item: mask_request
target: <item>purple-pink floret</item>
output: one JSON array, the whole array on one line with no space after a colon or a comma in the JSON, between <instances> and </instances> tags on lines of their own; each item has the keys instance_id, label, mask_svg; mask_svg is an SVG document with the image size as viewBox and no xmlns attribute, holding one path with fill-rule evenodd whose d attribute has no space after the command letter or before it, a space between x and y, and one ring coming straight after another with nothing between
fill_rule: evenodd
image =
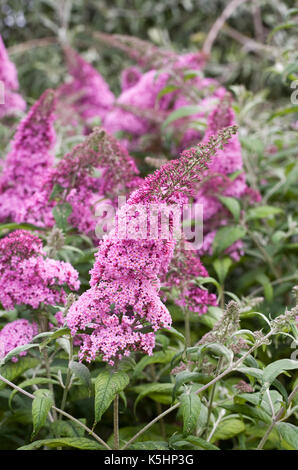
<instances>
[{"instance_id":1,"label":"purple-pink floret","mask_svg":"<svg viewBox=\"0 0 298 470\"><path fill-rule=\"evenodd\" d=\"M9 116L25 110L26 104L22 97L15 91L18 90L19 86L17 75L17 71L15 66L10 60L1 36L0 34L0 81L4 86L4 103L0 102L0 119L6 116Z\"/></svg>"},{"instance_id":2,"label":"purple-pink floret","mask_svg":"<svg viewBox=\"0 0 298 470\"><path fill-rule=\"evenodd\" d=\"M68 70L72 80L60 86L57 91L58 100L61 100L62 106L69 106L78 117L87 123L94 118L98 117L103 119L114 103L114 95L110 90L108 85L103 78L95 68L81 57L77 52L70 48L66 48L65 53Z\"/></svg>"},{"instance_id":3,"label":"purple-pink floret","mask_svg":"<svg viewBox=\"0 0 298 470\"><path fill-rule=\"evenodd\" d=\"M36 323L31 323L25 319L19 319L6 324L0 332L0 359L6 356L13 349L30 343L33 337L38 334L38 327ZM18 357L13 357L11 362L18 362ZM18 354L20 356L24 356L28 353L23 351Z\"/></svg>"},{"instance_id":4,"label":"purple-pink floret","mask_svg":"<svg viewBox=\"0 0 298 470\"><path fill-rule=\"evenodd\" d=\"M40 191L43 177L53 163L53 156L51 152L55 142L55 133L53 125L54 120L55 96L53 90L47 90L34 105L24 119L19 125L12 143L12 148L4 162L2 174L0 176L0 221L10 220L18 222L24 222L24 210L28 201L35 193Z\"/></svg>"},{"instance_id":5,"label":"purple-pink floret","mask_svg":"<svg viewBox=\"0 0 298 470\"><path fill-rule=\"evenodd\" d=\"M80 285L77 271L72 267L70 263L51 259L46 257L42 247L41 240L30 232L23 230L16 230L0 240L0 301L5 309L11 309L18 305L29 305L35 309L39 308L41 303L50 305L65 304L67 295L65 290L65 286L72 290L78 290Z\"/></svg>"}]
</instances>

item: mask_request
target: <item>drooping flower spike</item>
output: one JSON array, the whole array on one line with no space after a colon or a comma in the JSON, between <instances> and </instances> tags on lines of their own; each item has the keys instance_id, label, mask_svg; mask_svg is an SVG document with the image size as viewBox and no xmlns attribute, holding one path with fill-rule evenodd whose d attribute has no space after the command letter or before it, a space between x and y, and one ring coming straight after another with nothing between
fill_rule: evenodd
<instances>
[{"instance_id":1,"label":"drooping flower spike","mask_svg":"<svg viewBox=\"0 0 298 470\"><path fill-rule=\"evenodd\" d=\"M10 60L6 49L3 40L0 34L0 83L3 87L0 91L2 100L0 100L0 119L6 116L14 115L20 112L25 110L26 104L20 94L15 91L19 89L19 84L17 76L17 71L15 66Z\"/></svg>"},{"instance_id":2,"label":"drooping flower spike","mask_svg":"<svg viewBox=\"0 0 298 470\"><path fill-rule=\"evenodd\" d=\"M99 118L103 119L107 111L110 110L114 102L114 95L110 90L108 85L98 71L90 64L86 61L75 51L67 46L64 50L68 71L72 80L60 86L57 91L58 103L59 103L58 110L63 121L63 116L65 112L65 108L70 110L68 118L73 120L73 124L76 125L77 117L85 126L89 124L93 118Z\"/></svg>"},{"instance_id":3,"label":"drooping flower spike","mask_svg":"<svg viewBox=\"0 0 298 470\"><path fill-rule=\"evenodd\" d=\"M55 223L52 213L54 205L68 203L71 207L71 213L68 219L69 224L77 228L80 233L84 233L94 238L97 221L96 214L97 205L103 199L113 205L118 196L132 191L139 183L138 170L133 159L124 147L119 144L115 138L102 129L96 128L82 143L75 146L72 151L65 155L55 168L50 169L43 178L40 191L27 201L23 220L43 226L51 226Z\"/></svg>"},{"instance_id":4,"label":"drooping flower spike","mask_svg":"<svg viewBox=\"0 0 298 470\"><path fill-rule=\"evenodd\" d=\"M2 173L0 177L0 221L10 220L19 222L23 220L23 213L25 202L40 189L41 181L45 174L53 164L53 156L52 152L55 141L54 119L55 101L55 94L53 90L47 90L41 96L18 126L17 130L12 142L12 147L4 162Z\"/></svg>"},{"instance_id":5,"label":"drooping flower spike","mask_svg":"<svg viewBox=\"0 0 298 470\"><path fill-rule=\"evenodd\" d=\"M140 205L146 210L152 204L180 204L186 200L185 193L191 192L194 182L201 178L202 170L207 168L208 162L216 150L230 139L237 128L233 127L221 131L217 137L212 137L207 145L200 145L183 153L179 159L167 163L153 174L146 178L142 186L133 193L125 205L120 208L117 214L118 221L125 219L129 229L131 223L133 227L126 238L121 238L116 227L100 243L94 266L91 272L90 288L71 306L67 316L67 323L71 330L73 336L80 330L92 329L92 334L84 335L79 357L88 361L94 360L98 355L102 355L103 359L111 364L134 351L141 351L151 354L154 346L154 331L171 325L171 316L161 301L159 295L159 276L168 266L172 257L175 244L175 239L150 238L146 237L139 239L131 234L138 232L144 224L149 229L143 217L136 221L136 215L140 210Z\"/></svg>"}]
</instances>

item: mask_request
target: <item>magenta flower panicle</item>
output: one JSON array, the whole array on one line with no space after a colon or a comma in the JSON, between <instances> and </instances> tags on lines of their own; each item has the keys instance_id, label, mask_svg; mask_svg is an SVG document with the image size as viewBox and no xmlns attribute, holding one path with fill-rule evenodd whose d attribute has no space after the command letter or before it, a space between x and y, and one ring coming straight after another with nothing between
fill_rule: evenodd
<instances>
[{"instance_id":1,"label":"magenta flower panicle","mask_svg":"<svg viewBox=\"0 0 298 470\"><path fill-rule=\"evenodd\" d=\"M4 103L0 103L0 119L6 116L14 115L21 111L24 111L26 107L26 104L22 97L15 91L18 90L19 86L17 75L17 71L15 66L10 60L8 55L3 41L0 34L0 81L4 86Z\"/></svg>"},{"instance_id":2,"label":"magenta flower panicle","mask_svg":"<svg viewBox=\"0 0 298 470\"><path fill-rule=\"evenodd\" d=\"M0 360L6 356L9 352L16 348L30 343L33 337L38 334L38 327L36 323L31 323L25 319L19 319L8 323L4 326L0 332ZM19 357L26 356L27 351L22 351L19 353ZM18 357L13 357L11 362L18 362Z\"/></svg>"},{"instance_id":3,"label":"magenta flower panicle","mask_svg":"<svg viewBox=\"0 0 298 470\"><path fill-rule=\"evenodd\" d=\"M112 205L116 202L118 196L132 191L140 182L139 172L132 157L128 153L126 149L118 143L116 139L104 130L96 127L93 132L81 143L74 147L72 151L65 155L55 168L49 170L45 175L42 182L42 189L26 202L26 212L24 217L26 221L42 226L51 226L55 223L51 211L56 204L69 203L73 209L67 221L73 226L77 228L80 233L85 233L94 239L96 224L96 208L101 199L109 200Z\"/></svg>"},{"instance_id":4,"label":"magenta flower panicle","mask_svg":"<svg viewBox=\"0 0 298 470\"><path fill-rule=\"evenodd\" d=\"M88 125L93 118L99 118L103 119L108 110L110 110L114 102L114 96L105 80L95 68L81 57L79 53L68 47L64 49L68 71L71 77L71 80L60 86L57 91L58 101L58 109L63 118L65 111L65 107L69 108L73 114L68 117L76 124L76 117L84 123Z\"/></svg>"},{"instance_id":5,"label":"magenta flower panicle","mask_svg":"<svg viewBox=\"0 0 298 470\"><path fill-rule=\"evenodd\" d=\"M65 304L67 295L65 289L78 290L80 284L77 271L72 267L70 263L47 258L43 250L41 240L33 234L25 230L16 230L0 240L0 301L5 309L11 309L18 305L28 305L37 310L43 304L48 305Z\"/></svg>"},{"instance_id":6,"label":"magenta flower panicle","mask_svg":"<svg viewBox=\"0 0 298 470\"><path fill-rule=\"evenodd\" d=\"M102 355L103 359L111 364L134 351L143 351L150 355L154 346L154 338L153 331L171 326L171 315L160 300L159 291L160 284L159 277L167 268L173 255L175 240L161 239L148 239L122 238L118 236L117 228L113 228L100 243L94 266L91 272L90 288L71 306L67 315L67 323L73 335L91 328L91 334L84 335L79 355L80 359L90 361L95 359L97 355ZM217 137L212 137L207 145L200 145L183 153L179 159L169 162L144 180L143 184L131 195L126 204L119 209L117 214L118 220L126 213L131 223L135 223L134 208L135 204L142 204L145 208L152 203L160 203L176 204L185 201L185 193L191 192L194 181L200 179L202 170L206 168L211 157L219 146L224 145L237 130L233 127L221 131ZM141 219L140 224L145 223Z\"/></svg>"},{"instance_id":7,"label":"magenta flower panicle","mask_svg":"<svg viewBox=\"0 0 298 470\"><path fill-rule=\"evenodd\" d=\"M55 142L55 133L53 125L54 120L55 98L55 93L51 90L47 90L34 105L18 127L12 142L12 147L4 162L3 172L0 176L0 221L9 220L23 222L23 211L27 200L40 190L41 181L47 171L53 163L53 156L51 152Z\"/></svg>"}]
</instances>

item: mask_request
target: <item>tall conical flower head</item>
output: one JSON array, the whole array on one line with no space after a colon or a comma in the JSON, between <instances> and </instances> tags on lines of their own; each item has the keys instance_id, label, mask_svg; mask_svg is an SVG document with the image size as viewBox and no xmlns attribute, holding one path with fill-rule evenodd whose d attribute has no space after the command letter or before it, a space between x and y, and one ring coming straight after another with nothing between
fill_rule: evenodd
<instances>
[{"instance_id":1,"label":"tall conical flower head","mask_svg":"<svg viewBox=\"0 0 298 470\"><path fill-rule=\"evenodd\" d=\"M216 232L219 227L227 224L229 217L229 213L222 204L219 197L224 196L240 198L247 191L241 151L241 145L237 135L234 135L225 147L217 152L212 159L206 171L200 188L196 197L198 202L204 205L204 241L200 253L205 253L212 254L212 245ZM218 106L211 112L208 118L207 127L203 142L207 142L210 136L217 134L219 130L231 125L235 124L235 116L231 106L231 97L226 93L219 102ZM239 259L239 255L243 254L242 249L242 242L238 242L227 251L235 260ZM234 172L239 172L239 175L231 179L230 177Z\"/></svg>"},{"instance_id":2,"label":"tall conical flower head","mask_svg":"<svg viewBox=\"0 0 298 470\"><path fill-rule=\"evenodd\" d=\"M38 237L27 231L23 230L16 230L0 240L0 301L5 309L11 309L18 305L29 305L36 310L42 303L48 305L65 304L66 300L66 294L65 287L73 290L77 290L80 284L78 278L78 273L69 263L48 258L43 250L41 241Z\"/></svg>"},{"instance_id":3,"label":"tall conical flower head","mask_svg":"<svg viewBox=\"0 0 298 470\"><path fill-rule=\"evenodd\" d=\"M3 89L1 93L3 92L3 101L5 102L0 101L0 118L5 117L3 116L14 114L18 111L22 111L25 109L26 105L23 99L19 94L14 92L19 86L17 75L17 71L15 66L10 60L1 36L0 34L0 83L2 83Z\"/></svg>"},{"instance_id":4,"label":"tall conical flower head","mask_svg":"<svg viewBox=\"0 0 298 470\"><path fill-rule=\"evenodd\" d=\"M26 199L32 196L36 191L40 189L40 182L45 173L53 163L53 155L51 154L55 141L54 119L55 99L55 94L53 90L47 90L34 105L24 119L19 125L12 143L12 148L5 161L3 171L0 177L0 192L1 196L0 207L0 220L10 219L18 221Z\"/></svg>"},{"instance_id":5,"label":"tall conical flower head","mask_svg":"<svg viewBox=\"0 0 298 470\"><path fill-rule=\"evenodd\" d=\"M67 322L74 336L78 330L92 329L91 335L83 335L83 341L80 350L79 357L88 361L94 360L97 355L102 355L103 359L111 364L134 351L139 350L151 355L154 345L154 331L171 325L171 316L161 301L159 295L159 276L168 266L172 256L175 244L174 237L155 236L149 233L152 228L160 229L159 216L153 223L148 217L152 204L162 208L164 203L181 205L186 199L185 193L190 192L194 181L200 179L202 170L206 168L207 163L218 147L226 142L236 130L235 128L224 129L216 138L211 138L207 145L191 149L183 154L179 159L170 161L152 175L146 178L140 188L135 191L118 211L116 216L117 224L101 242L96 257L96 261L91 272L90 288L70 307L67 317ZM124 237L121 233L123 229L127 232ZM143 227L146 233L141 233Z\"/></svg>"},{"instance_id":6,"label":"tall conical flower head","mask_svg":"<svg viewBox=\"0 0 298 470\"><path fill-rule=\"evenodd\" d=\"M108 46L119 49L127 54L131 59L135 60L138 64L146 69L158 68L167 66L174 64L179 68L188 67L201 68L204 63L206 58L205 55L200 52L187 54L183 56L178 56L174 51L158 48L148 41L143 40L136 37L124 35L114 34L113 35L96 31L95 37Z\"/></svg>"},{"instance_id":7,"label":"tall conical flower head","mask_svg":"<svg viewBox=\"0 0 298 470\"><path fill-rule=\"evenodd\" d=\"M70 82L62 85L58 88L57 93L59 104L59 111L63 107L67 106L81 118L86 125L90 119L96 117L103 118L108 110L112 107L114 100L114 95L110 90L108 85L99 72L80 56L77 52L70 48L65 48L65 55L69 74L73 77ZM75 122L75 116L72 117Z\"/></svg>"},{"instance_id":8,"label":"tall conical flower head","mask_svg":"<svg viewBox=\"0 0 298 470\"><path fill-rule=\"evenodd\" d=\"M19 85L17 75L17 71L15 66L10 60L3 41L0 34L0 79L10 90L14 90L18 89Z\"/></svg>"},{"instance_id":9,"label":"tall conical flower head","mask_svg":"<svg viewBox=\"0 0 298 470\"><path fill-rule=\"evenodd\" d=\"M23 220L32 223L42 226L51 226L54 222L52 215L52 210L55 205L65 203L70 204L72 211L68 218L70 225L77 228L80 233L85 233L94 239L96 224L96 210L101 199L105 199L105 204L114 205L119 195L125 195L137 187L141 179L138 175L139 172L132 157L128 153L126 149L120 145L114 137L101 128L95 128L93 132L87 136L83 142L77 145L61 159L56 167L50 169L43 179L40 191L36 192L25 204Z\"/></svg>"}]
</instances>

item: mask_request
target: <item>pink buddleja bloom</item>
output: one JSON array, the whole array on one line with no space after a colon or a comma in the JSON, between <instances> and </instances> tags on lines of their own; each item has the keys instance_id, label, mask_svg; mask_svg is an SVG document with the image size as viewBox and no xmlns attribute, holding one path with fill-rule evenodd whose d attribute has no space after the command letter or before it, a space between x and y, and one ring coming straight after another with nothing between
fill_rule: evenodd
<instances>
[{"instance_id":1,"label":"pink buddleja bloom","mask_svg":"<svg viewBox=\"0 0 298 470\"><path fill-rule=\"evenodd\" d=\"M24 111L26 107L26 104L22 97L14 91L18 90L19 86L17 75L17 71L15 66L10 60L1 36L0 34L0 81L4 86L4 103L0 102L0 119L6 116L13 115L21 111Z\"/></svg>"},{"instance_id":2,"label":"pink buddleja bloom","mask_svg":"<svg viewBox=\"0 0 298 470\"><path fill-rule=\"evenodd\" d=\"M114 96L106 82L96 69L83 59L77 52L70 48L65 48L65 54L68 70L72 80L60 86L57 91L57 95L59 104L58 109L61 115L65 110L63 108L68 107L74 115L72 117L74 124L76 121L76 116L83 121L86 126L93 118L97 117L104 118L108 110L110 110L114 102Z\"/></svg>"},{"instance_id":3,"label":"pink buddleja bloom","mask_svg":"<svg viewBox=\"0 0 298 470\"><path fill-rule=\"evenodd\" d=\"M150 205L181 204L186 201L186 194L192 191L193 182L200 179L202 171L206 168L211 155L215 152L219 145L224 144L237 129L231 128L223 131L219 136L211 138L208 144L185 151L178 160L172 160L146 178L140 188L133 192L126 204L119 209L116 218L118 223L100 243L96 257L96 261L91 272L90 288L71 306L67 315L67 322L73 336L87 329L93 330L90 335L84 335L79 354L80 359L90 361L95 359L97 355L102 355L103 359L113 365L115 361L129 355L131 351L142 351L151 355L154 345L154 331L171 326L171 316L161 301L159 295L159 276L166 271L172 257L175 244L174 237L164 238L158 237L150 238L151 225L146 217L146 213ZM123 238L123 230L129 234ZM137 236L145 229L145 235Z\"/></svg>"},{"instance_id":4,"label":"pink buddleja bloom","mask_svg":"<svg viewBox=\"0 0 298 470\"><path fill-rule=\"evenodd\" d=\"M65 155L55 168L50 169L44 177L41 185L42 189L26 202L26 208L23 220L43 226L51 226L55 223L51 212L55 205L66 203L71 205L72 211L68 219L69 224L77 228L80 233L84 233L94 238L97 221L96 210L99 203L102 199L113 205L119 195L130 192L138 186L140 181L139 172L132 158L124 147L119 144L115 138L102 129L97 128L87 137L83 143L79 144L69 153Z\"/></svg>"},{"instance_id":5,"label":"pink buddleja bloom","mask_svg":"<svg viewBox=\"0 0 298 470\"><path fill-rule=\"evenodd\" d=\"M166 110L170 97L166 95L158 103L157 98L158 94L166 85L168 78L167 74L157 74L157 70L152 70L140 76L138 80L133 86L126 87L117 100L112 110L106 114L103 125L108 131L114 134L118 132L127 133L130 140L127 141L130 149L136 149L140 138L145 134L153 132L157 124L162 123L166 115L163 111Z\"/></svg>"},{"instance_id":6,"label":"pink buddleja bloom","mask_svg":"<svg viewBox=\"0 0 298 470\"><path fill-rule=\"evenodd\" d=\"M54 119L55 97L53 90L47 90L34 105L18 127L12 142L12 147L4 162L2 174L0 176L0 221L9 220L20 222L25 221L22 217L23 209L27 200L40 189L41 181L47 171L53 165L53 156L51 152L55 142L55 133L53 125Z\"/></svg>"},{"instance_id":7,"label":"pink buddleja bloom","mask_svg":"<svg viewBox=\"0 0 298 470\"><path fill-rule=\"evenodd\" d=\"M78 273L69 263L52 259L46 257L42 247L42 241L30 232L23 230L16 230L0 240L0 301L5 309L11 309L18 305L29 305L35 309L39 308L41 303L50 305L65 304L66 300L66 295L65 286L72 290L78 290L80 283L78 279Z\"/></svg>"},{"instance_id":8,"label":"pink buddleja bloom","mask_svg":"<svg viewBox=\"0 0 298 470\"><path fill-rule=\"evenodd\" d=\"M122 138L130 150L144 150L144 145L152 145L162 139L161 126L168 115L184 106L196 104L202 109L197 114L176 120L172 125L174 129L173 143L171 150L174 155L186 148L195 144L202 139L202 133L192 127L191 123L195 120L206 120L207 116L214 108L225 91L214 79L206 79L199 75L186 82L183 81L183 74L188 65L198 70L202 63L194 53L180 56L176 56L171 66L163 70L153 69L142 74L136 78L134 84L127 86L122 86L122 92L116 101L112 110L106 114L103 125L110 132L123 134ZM163 96L158 96L167 85L173 86L173 91L167 93ZM127 69L128 74L131 69Z\"/></svg>"},{"instance_id":9,"label":"pink buddleja bloom","mask_svg":"<svg viewBox=\"0 0 298 470\"><path fill-rule=\"evenodd\" d=\"M25 345L31 342L33 337L38 334L38 327L36 323L31 323L25 319L19 319L6 324L0 332L0 359L4 357L12 350L17 347ZM19 356L26 356L27 351L23 351L19 353ZM11 362L18 362L18 357L13 357Z\"/></svg>"},{"instance_id":10,"label":"pink buddleja bloom","mask_svg":"<svg viewBox=\"0 0 298 470\"><path fill-rule=\"evenodd\" d=\"M168 269L164 271L162 278L161 276L162 285L171 291L173 287L178 292L178 296L174 296L174 302L178 305L201 315L207 312L209 305L217 305L217 299L215 294L210 293L205 289L200 288L196 283L195 278L200 277L207 277L208 273L206 269L202 264L195 250L189 250L185 249L184 242L176 243L174 254ZM167 293L165 297L167 299Z\"/></svg>"},{"instance_id":11,"label":"pink buddleja bloom","mask_svg":"<svg viewBox=\"0 0 298 470\"><path fill-rule=\"evenodd\" d=\"M199 251L200 254L208 253L210 256L212 253L212 245L217 229L222 226L226 225L229 221L230 216L228 210L224 207L219 198L221 196L225 196L239 198L246 194L247 190L241 152L241 146L237 135L234 135L223 149L221 149L213 156L201 182L196 197L196 202L202 204L204 209L204 238L203 245ZM230 105L230 97L226 94L220 101L219 105L210 114L208 118L208 126L202 143L207 142L211 135L215 135L219 130L231 125L235 124L235 117ZM236 262L243 254L243 249L242 242L239 241L226 251ZM230 176L239 171L239 175L231 179Z\"/></svg>"},{"instance_id":12,"label":"pink buddleja bloom","mask_svg":"<svg viewBox=\"0 0 298 470\"><path fill-rule=\"evenodd\" d=\"M142 76L142 73L138 67L136 67L132 66L125 69L121 72L121 87L122 91L124 91L136 85L139 80Z\"/></svg>"}]
</instances>

